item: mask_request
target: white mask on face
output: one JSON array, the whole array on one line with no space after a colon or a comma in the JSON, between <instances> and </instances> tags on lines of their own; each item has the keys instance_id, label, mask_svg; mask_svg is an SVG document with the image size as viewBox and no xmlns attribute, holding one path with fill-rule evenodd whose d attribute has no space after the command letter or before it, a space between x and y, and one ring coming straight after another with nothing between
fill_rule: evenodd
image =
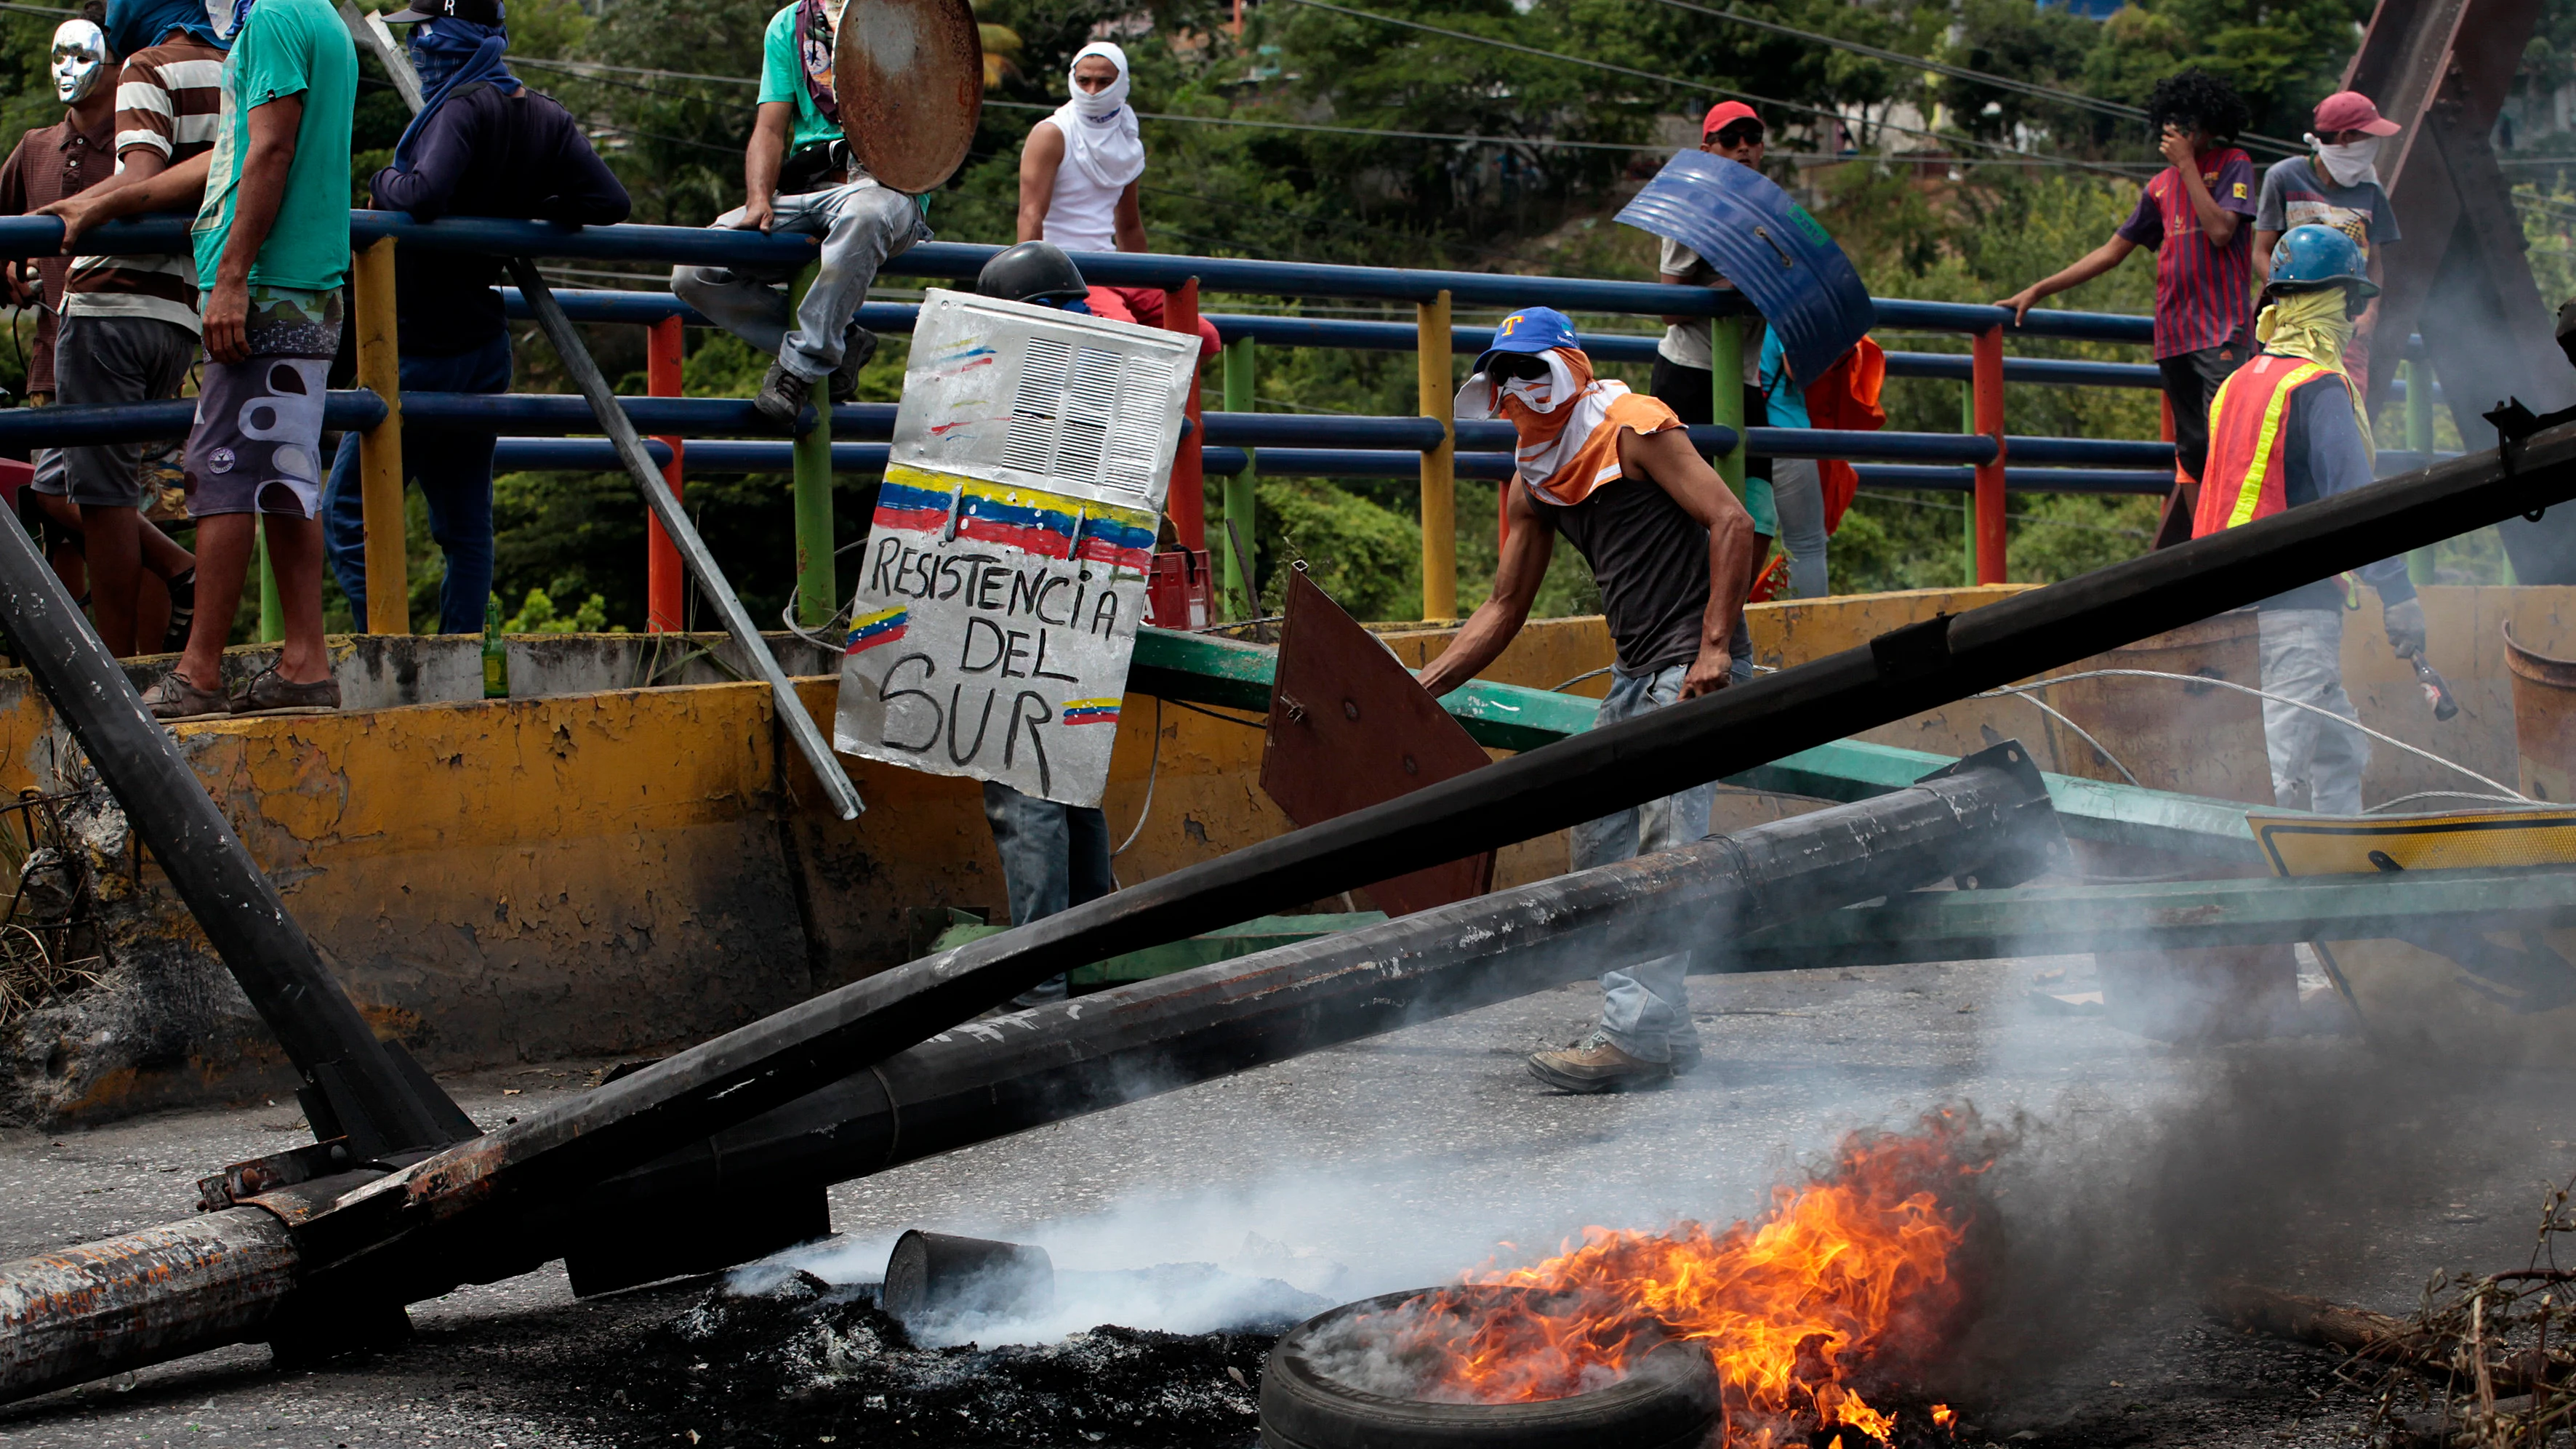
<instances>
[{"instance_id":1,"label":"white mask on face","mask_svg":"<svg viewBox=\"0 0 2576 1449\"><path fill-rule=\"evenodd\" d=\"M67 105L76 103L94 93L104 76L108 50L103 32L97 24L83 18L63 22L53 35L50 72L58 99Z\"/></svg>"},{"instance_id":2,"label":"white mask on face","mask_svg":"<svg viewBox=\"0 0 2576 1449\"><path fill-rule=\"evenodd\" d=\"M1070 82L1070 101L1077 114L1089 121L1106 121L1127 103L1131 90L1129 66L1122 48L1110 42L1092 42L1075 56L1076 64L1091 56L1109 59L1117 68L1116 78L1096 92L1086 92L1078 82Z\"/></svg>"},{"instance_id":3,"label":"white mask on face","mask_svg":"<svg viewBox=\"0 0 2576 1449\"><path fill-rule=\"evenodd\" d=\"M1500 390L1501 397L1520 401L1533 412L1544 414L1552 411L1558 391L1555 377L1551 376L1537 378L1509 378L1502 383Z\"/></svg>"},{"instance_id":4,"label":"white mask on face","mask_svg":"<svg viewBox=\"0 0 2576 1449\"><path fill-rule=\"evenodd\" d=\"M2342 144L2327 144L2311 133L2304 137L2314 150L2320 164L2335 184L2346 187L2379 182L2374 160L2383 138L2370 135L2359 141Z\"/></svg>"}]
</instances>

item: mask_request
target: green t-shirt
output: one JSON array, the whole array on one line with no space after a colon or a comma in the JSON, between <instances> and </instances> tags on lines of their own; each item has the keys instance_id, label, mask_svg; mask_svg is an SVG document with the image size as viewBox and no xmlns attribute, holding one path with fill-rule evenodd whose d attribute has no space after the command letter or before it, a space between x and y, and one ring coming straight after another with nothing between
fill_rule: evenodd
<instances>
[{"instance_id":1,"label":"green t-shirt","mask_svg":"<svg viewBox=\"0 0 2576 1449\"><path fill-rule=\"evenodd\" d=\"M791 144L791 150L841 139L841 127L822 116L811 95L795 32L799 6L792 2L775 14L766 28L757 102L765 103L793 101L796 109Z\"/></svg>"},{"instance_id":2,"label":"green t-shirt","mask_svg":"<svg viewBox=\"0 0 2576 1449\"><path fill-rule=\"evenodd\" d=\"M196 264L207 288L214 284L234 210L249 139L249 112L266 102L301 93L304 106L279 214L249 274L252 282L280 288L326 290L343 284L349 259L351 133L358 67L350 34L326 0L258 0L244 20L221 69L221 106L205 196L193 229Z\"/></svg>"}]
</instances>

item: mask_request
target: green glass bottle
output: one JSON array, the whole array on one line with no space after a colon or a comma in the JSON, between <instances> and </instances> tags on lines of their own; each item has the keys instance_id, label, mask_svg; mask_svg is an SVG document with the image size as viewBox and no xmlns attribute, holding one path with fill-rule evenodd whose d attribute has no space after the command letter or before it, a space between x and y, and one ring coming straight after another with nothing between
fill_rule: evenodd
<instances>
[{"instance_id":1,"label":"green glass bottle","mask_svg":"<svg viewBox=\"0 0 2576 1449\"><path fill-rule=\"evenodd\" d=\"M503 699L509 696L506 654L501 635L502 619L498 596L487 595L486 627L482 648L483 686L484 697L488 699Z\"/></svg>"}]
</instances>

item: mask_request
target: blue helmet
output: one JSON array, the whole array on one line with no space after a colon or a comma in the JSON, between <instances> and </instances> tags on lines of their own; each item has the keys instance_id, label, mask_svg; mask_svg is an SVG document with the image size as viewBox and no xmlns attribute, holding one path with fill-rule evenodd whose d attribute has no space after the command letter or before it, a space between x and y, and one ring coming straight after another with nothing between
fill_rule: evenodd
<instances>
[{"instance_id":1,"label":"blue helmet","mask_svg":"<svg viewBox=\"0 0 2576 1449\"><path fill-rule=\"evenodd\" d=\"M2269 291L2291 292L2317 290L2336 285L2348 287L2358 299L2377 295L2381 289L2369 279L2365 260L2359 245L2343 230L2319 224L2305 224L2290 229L2282 235L2271 254Z\"/></svg>"}]
</instances>

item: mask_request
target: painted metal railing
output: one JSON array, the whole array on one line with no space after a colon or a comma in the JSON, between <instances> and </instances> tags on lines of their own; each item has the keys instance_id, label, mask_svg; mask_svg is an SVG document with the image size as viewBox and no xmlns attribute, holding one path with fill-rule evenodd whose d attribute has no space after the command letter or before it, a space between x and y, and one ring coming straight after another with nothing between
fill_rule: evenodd
<instances>
[{"instance_id":1,"label":"painted metal railing","mask_svg":"<svg viewBox=\"0 0 2576 1449\"><path fill-rule=\"evenodd\" d=\"M1178 532L1195 547L1207 547L1200 474L1219 474L1234 546L1217 547L1232 598L1249 597L1238 550L1252 545L1252 472L1420 478L1425 618L1455 618L1455 479L1509 479L1509 425L1450 418L1454 355L1481 351L1489 332L1451 323L1454 304L1712 318L1719 352L1740 359L1742 303L1728 293L1650 283L1142 254L1081 254L1086 277L1102 285L1161 287L1171 296L1165 325L1194 331L1200 289L1267 296L1413 302L1416 323L1218 313L1211 317L1225 343L1225 410L1200 418L1195 389L1168 505ZM1880 298L1883 328L1966 334L1968 353L1890 353L1890 375L1966 382L1961 434L1744 428L1740 393L1717 387L1716 424L1691 431L1739 484L1747 455L1851 460L1870 484L1968 492L1971 580L2002 581L2006 491L2164 493L2173 474L2171 442L2007 436L2003 385L2158 387L2152 365L2003 356L2003 335L2141 344L2153 340L2148 317L2036 310L2015 328L2005 308ZM355 211L351 218L361 389L333 395L327 425L360 431L369 557L370 628L405 632L400 447L402 424L465 424L499 431L498 468L612 468L606 442L568 436L597 429L584 402L568 395L400 394L391 300L394 248L617 261L795 268L815 258L810 238L640 224L590 229L474 217L419 223L397 213ZM574 320L646 326L648 397L624 400L676 492L685 472L788 471L795 477L800 557L831 555L830 475L883 470L895 408L884 404L830 408L799 444L776 438L745 400L683 398L682 328L706 322L669 293L591 291L560 297ZM1416 352L1420 414L1396 418L1249 412L1258 345ZM0 442L49 444L183 435L193 405L182 402L0 414ZM934 242L914 246L886 266L886 276L969 281L998 247ZM161 216L101 227L80 250L106 254L176 252L188 245L184 219ZM679 628L682 587L676 554L656 524L648 546L648 629ZM61 247L57 221L0 217L0 257L51 254ZM1651 362L1656 337L1590 333L1582 343L1604 361ZM858 319L878 332L909 332L917 308L872 302ZM829 594L800 601L816 623L831 612ZM526 315L515 289L502 289L507 308Z\"/></svg>"}]
</instances>

